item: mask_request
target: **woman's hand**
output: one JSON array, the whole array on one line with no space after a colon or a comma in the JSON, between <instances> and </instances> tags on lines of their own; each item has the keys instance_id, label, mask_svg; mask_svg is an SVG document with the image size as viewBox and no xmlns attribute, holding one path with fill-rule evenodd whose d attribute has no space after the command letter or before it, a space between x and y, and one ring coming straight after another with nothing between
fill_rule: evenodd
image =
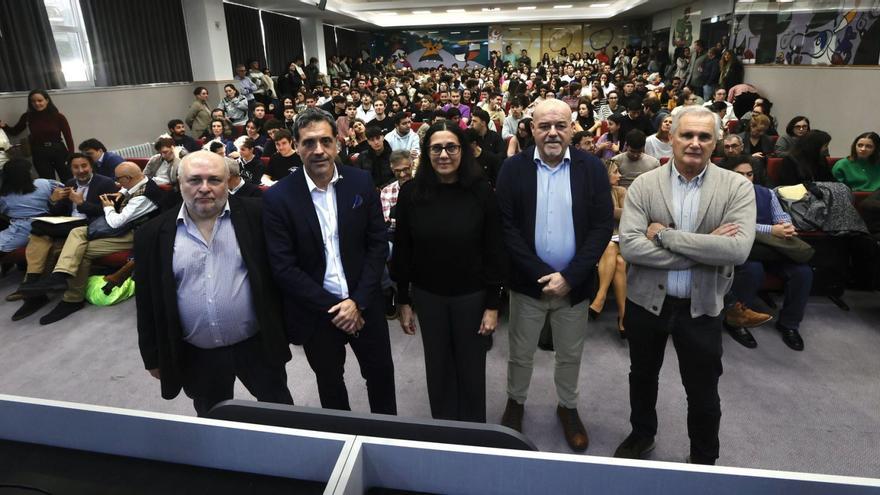
<instances>
[{"instance_id":1,"label":"woman's hand","mask_svg":"<svg viewBox=\"0 0 880 495\"><path fill-rule=\"evenodd\" d=\"M414 335L416 331L415 315L410 304L403 304L399 306L399 322L402 329L407 335Z\"/></svg>"},{"instance_id":2,"label":"woman's hand","mask_svg":"<svg viewBox=\"0 0 880 495\"><path fill-rule=\"evenodd\" d=\"M483 316L478 334L481 335L486 336L490 335L496 330L498 321L498 310L486 309L483 314Z\"/></svg>"}]
</instances>

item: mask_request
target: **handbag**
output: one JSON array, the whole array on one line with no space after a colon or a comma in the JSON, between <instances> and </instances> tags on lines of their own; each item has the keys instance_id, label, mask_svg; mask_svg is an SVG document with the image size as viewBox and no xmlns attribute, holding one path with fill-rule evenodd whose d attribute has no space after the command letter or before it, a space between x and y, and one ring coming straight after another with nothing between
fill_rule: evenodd
<instances>
[{"instance_id":1,"label":"handbag","mask_svg":"<svg viewBox=\"0 0 880 495\"><path fill-rule=\"evenodd\" d=\"M106 217L102 216L97 218L88 225L87 238L89 240L93 240L114 237L118 237L130 231L136 226L137 222L133 221L130 221L118 227L111 227L107 222Z\"/></svg>"},{"instance_id":2,"label":"handbag","mask_svg":"<svg viewBox=\"0 0 880 495\"><path fill-rule=\"evenodd\" d=\"M815 253L815 249L807 243L801 239L796 237L786 238L780 238L770 234L758 232L756 234L752 252L759 256L768 256L767 252L765 248L768 248L785 259L789 260L795 263L806 263L810 261ZM761 261L777 261L780 259L762 259Z\"/></svg>"}]
</instances>

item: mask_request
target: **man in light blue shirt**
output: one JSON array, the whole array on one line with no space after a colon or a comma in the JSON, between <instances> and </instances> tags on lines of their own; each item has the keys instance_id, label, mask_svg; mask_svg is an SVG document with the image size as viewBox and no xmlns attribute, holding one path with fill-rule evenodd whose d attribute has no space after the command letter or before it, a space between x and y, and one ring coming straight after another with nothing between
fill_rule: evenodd
<instances>
[{"instance_id":1,"label":"man in light blue shirt","mask_svg":"<svg viewBox=\"0 0 880 495\"><path fill-rule=\"evenodd\" d=\"M537 105L533 113L532 129L536 145L508 159L503 165L497 181L497 193L504 226L505 239L512 263L510 281L510 356L508 366L508 401L502 420L503 425L522 431L523 405L527 397L533 366L533 358L544 322L550 320L556 362L555 379L558 401L557 414L561 422L566 440L574 451L584 451L588 445L587 432L578 414L578 378L588 315L587 306L596 265L610 239L613 226L613 214L608 177L604 167L596 157L569 146L572 136L570 107L560 100L548 100Z\"/></svg>"}]
</instances>

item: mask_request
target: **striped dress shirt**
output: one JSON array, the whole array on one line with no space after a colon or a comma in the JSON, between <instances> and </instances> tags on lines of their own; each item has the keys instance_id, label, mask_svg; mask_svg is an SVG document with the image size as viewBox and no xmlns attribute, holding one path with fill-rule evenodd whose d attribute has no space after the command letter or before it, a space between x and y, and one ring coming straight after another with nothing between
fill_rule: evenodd
<instances>
[{"instance_id":1,"label":"striped dress shirt","mask_svg":"<svg viewBox=\"0 0 880 495\"><path fill-rule=\"evenodd\" d=\"M253 337L258 332L258 327L247 269L243 260L230 216L228 201L223 212L217 217L211 241L207 243L183 205L178 216L173 258L173 271L177 288L177 299L184 340L197 348L208 349L229 346Z\"/></svg>"},{"instance_id":2,"label":"striped dress shirt","mask_svg":"<svg viewBox=\"0 0 880 495\"><path fill-rule=\"evenodd\" d=\"M701 188L707 167L697 176L688 181L676 169L674 163L670 163L670 173L673 208L673 218L676 225L669 227L686 232L695 232L697 227L696 223L699 211ZM680 298L691 298L691 290L692 273L689 268L684 270L670 270L667 276L667 295Z\"/></svg>"}]
</instances>

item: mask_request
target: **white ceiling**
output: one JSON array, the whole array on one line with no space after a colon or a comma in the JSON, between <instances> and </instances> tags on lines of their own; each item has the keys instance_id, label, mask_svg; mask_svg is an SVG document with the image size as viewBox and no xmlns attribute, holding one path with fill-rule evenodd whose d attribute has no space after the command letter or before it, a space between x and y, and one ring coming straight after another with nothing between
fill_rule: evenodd
<instances>
[{"instance_id":1,"label":"white ceiling","mask_svg":"<svg viewBox=\"0 0 880 495\"><path fill-rule=\"evenodd\" d=\"M298 17L321 17L326 23L346 27L366 29L404 27L435 27L451 25L538 22L566 22L601 19L618 19L649 16L656 12L683 4L687 0L597 0L588 2L568 0L494 0L489 4L473 0L421 0L416 2L403 0L327 0L326 10L322 11L315 6L316 0L236 0L236 2Z\"/></svg>"}]
</instances>

